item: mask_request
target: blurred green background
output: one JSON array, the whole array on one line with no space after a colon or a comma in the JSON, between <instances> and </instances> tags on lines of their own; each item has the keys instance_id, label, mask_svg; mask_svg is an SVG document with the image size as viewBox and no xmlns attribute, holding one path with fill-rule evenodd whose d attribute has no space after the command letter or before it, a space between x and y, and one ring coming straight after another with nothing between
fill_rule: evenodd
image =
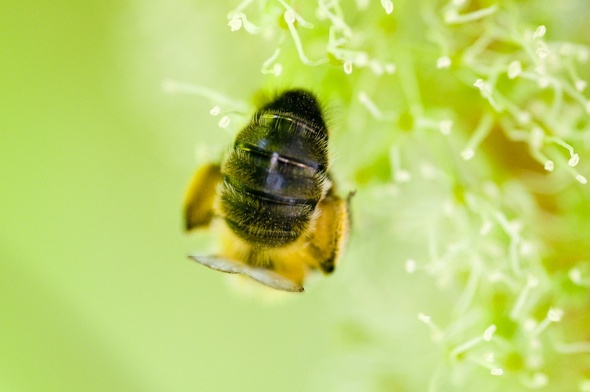
<instances>
[{"instance_id":1,"label":"blurred green background","mask_svg":"<svg viewBox=\"0 0 590 392\"><path fill-rule=\"evenodd\" d=\"M331 51L354 60L353 73L346 76L339 57L324 67L303 66L283 18L281 2L252 2L247 16L268 29L266 34L231 33L226 16L238 1L174 0L30 3L5 0L0 13L0 391L424 391L486 391L534 389L590 391L590 361L587 329L590 275L586 228L590 221L588 187L573 178L579 173L587 178L590 133L588 93L572 84L588 82L588 2L584 0L463 1L395 2L394 12L388 16L379 2L342 2L343 16L355 31ZM200 84L227 95L244 107L258 89L302 84L330 100L335 175L343 192L357 188L353 204L354 228L350 245L335 275L306 284L306 294L265 298L232 288L226 276L190 262L185 255L208 251L210 235L187 236L182 232L181 206L185 188L199 161L219 158L248 113L232 113L232 126L223 130L209 113L213 102L196 95L167 93L161 84L169 80ZM298 28L309 58L322 58L332 25L311 0L296 9L317 25L315 29ZM278 78L261 75L260 66L280 46L283 74ZM494 107L472 84L479 78L491 83L493 96L512 111ZM446 23L447 11L481 15L466 23ZM518 59L527 77L507 78L507 68ZM563 141L573 144L581 163L571 168ZM530 159L540 151L556 162L553 174L543 170L543 159ZM564 310L563 321L546 320L549 308ZM510 270L514 256L522 262L522 275ZM494 119L481 135L476 134L482 118ZM480 337L492 326L498 330L490 342ZM547 37L530 38L541 25L547 27ZM473 160L460 156L467 146L475 148ZM535 48L549 50L546 64ZM448 54L449 68L435 65ZM542 128L539 142L532 136L535 126ZM542 82L547 75L555 82L549 89ZM502 368L503 377L489 374ZM480 17L487 8L492 17ZM385 64L395 68L383 74Z\"/></svg>"},{"instance_id":2,"label":"blurred green background","mask_svg":"<svg viewBox=\"0 0 590 392\"><path fill-rule=\"evenodd\" d=\"M241 61L253 51L229 32L224 19L230 2L103 1L99 2L59 1L22 2L7 0L0 7L0 391L161 391L302 390L312 368L330 353L327 323L321 316L325 304L310 292L274 306L238 295L229 289L223 277L188 261L186 254L204 245L183 235L180 213L184 189L196 166L195 148L198 141L220 139L216 121L208 115L209 103L198 97L165 95L160 84L169 77L187 81L215 81L215 87L251 94L260 80L245 80L231 71L236 63L252 69L257 75L258 57L248 64Z\"/></svg>"}]
</instances>

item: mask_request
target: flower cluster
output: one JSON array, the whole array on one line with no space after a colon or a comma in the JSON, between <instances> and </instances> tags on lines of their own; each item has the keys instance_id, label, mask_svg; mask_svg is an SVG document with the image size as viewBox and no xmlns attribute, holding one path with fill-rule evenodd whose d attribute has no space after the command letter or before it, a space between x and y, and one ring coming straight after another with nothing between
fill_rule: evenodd
<instances>
[{"instance_id":1,"label":"flower cluster","mask_svg":"<svg viewBox=\"0 0 590 392\"><path fill-rule=\"evenodd\" d=\"M590 337L586 329L590 290L590 195L586 186L590 165L590 101L587 97L589 47L582 40L590 34L582 15L590 16L590 7L582 0L567 0L556 5L545 1L440 0L410 1L268 0L245 0L228 14L228 27L237 34L247 33L264 42L269 54L260 62L269 87L294 84L317 90L339 110L331 137L336 153L334 168L341 187L358 188L353 205L355 226L351 247L337 276L340 298L331 300L339 313L342 335L349 344L346 359L334 365L339 376L331 385L335 391L352 382L361 390L496 390L518 388L590 391Z\"/></svg>"}]
</instances>

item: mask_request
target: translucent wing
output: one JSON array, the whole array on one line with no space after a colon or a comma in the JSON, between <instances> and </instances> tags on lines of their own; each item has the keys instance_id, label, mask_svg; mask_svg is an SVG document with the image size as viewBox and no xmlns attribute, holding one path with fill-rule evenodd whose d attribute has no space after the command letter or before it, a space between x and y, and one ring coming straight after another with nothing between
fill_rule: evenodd
<instances>
[{"instance_id":1,"label":"translucent wing","mask_svg":"<svg viewBox=\"0 0 590 392\"><path fill-rule=\"evenodd\" d=\"M227 273L236 274L241 274L246 275L255 280L269 287L279 290L293 292L300 292L305 291L303 287L296 283L268 269L252 267L245 264L229 260L214 256L201 256L189 255L190 258L203 265L215 270Z\"/></svg>"}]
</instances>

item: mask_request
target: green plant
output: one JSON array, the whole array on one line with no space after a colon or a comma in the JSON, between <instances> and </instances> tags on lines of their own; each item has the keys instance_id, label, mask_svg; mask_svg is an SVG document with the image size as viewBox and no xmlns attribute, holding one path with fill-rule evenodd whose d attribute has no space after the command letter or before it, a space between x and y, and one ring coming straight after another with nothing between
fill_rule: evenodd
<instances>
[{"instance_id":1,"label":"green plant","mask_svg":"<svg viewBox=\"0 0 590 392\"><path fill-rule=\"evenodd\" d=\"M293 85L316 89L334 107L332 141L337 154L334 166L341 188L356 188L353 240L337 281L344 296L331 302L344 304L337 314L348 358L333 366L341 373L330 386L337 390L483 390L517 389L590 390L590 337L587 329L590 280L590 195L586 184L590 143L590 102L586 96L590 50L588 46L590 6L586 2L571 0L557 4L546 1L432 0L418 2L382 0L380 5L363 0L345 2L325 0L291 2L245 0L228 14L228 25L235 34L250 33L253 40L264 40L269 56L260 64L269 88ZM424 339L427 329L431 339Z\"/></svg>"}]
</instances>

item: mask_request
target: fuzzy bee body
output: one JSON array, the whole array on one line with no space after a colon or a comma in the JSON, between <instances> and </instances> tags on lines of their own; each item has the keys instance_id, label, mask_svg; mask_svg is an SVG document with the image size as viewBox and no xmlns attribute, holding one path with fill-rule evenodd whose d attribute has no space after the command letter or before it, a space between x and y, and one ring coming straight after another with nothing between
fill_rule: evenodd
<instances>
[{"instance_id":1,"label":"fuzzy bee body","mask_svg":"<svg viewBox=\"0 0 590 392\"><path fill-rule=\"evenodd\" d=\"M314 97L298 92L289 92L257 112L250 123L238 134L235 143L222 168L224 176L221 192L221 208L227 224L244 240L268 246L283 246L296 240L308 227L318 202L325 194L327 179L326 175L328 134L325 124L319 115L313 113L317 108ZM311 114L305 118L296 116L293 111Z\"/></svg>"},{"instance_id":2,"label":"fuzzy bee body","mask_svg":"<svg viewBox=\"0 0 590 392\"><path fill-rule=\"evenodd\" d=\"M302 283L308 269L320 269L327 273L332 272L348 234L348 201L335 196L328 173L328 132L320 107L312 94L303 90L289 90L256 111L249 124L238 133L234 144L221 166L209 165L198 171L189 190L185 204L185 216L188 229L208 225L213 216L221 218L226 227L222 254L213 258L193 257L196 261L212 268L227 272L245 274L274 288L291 291L302 291Z\"/></svg>"}]
</instances>

